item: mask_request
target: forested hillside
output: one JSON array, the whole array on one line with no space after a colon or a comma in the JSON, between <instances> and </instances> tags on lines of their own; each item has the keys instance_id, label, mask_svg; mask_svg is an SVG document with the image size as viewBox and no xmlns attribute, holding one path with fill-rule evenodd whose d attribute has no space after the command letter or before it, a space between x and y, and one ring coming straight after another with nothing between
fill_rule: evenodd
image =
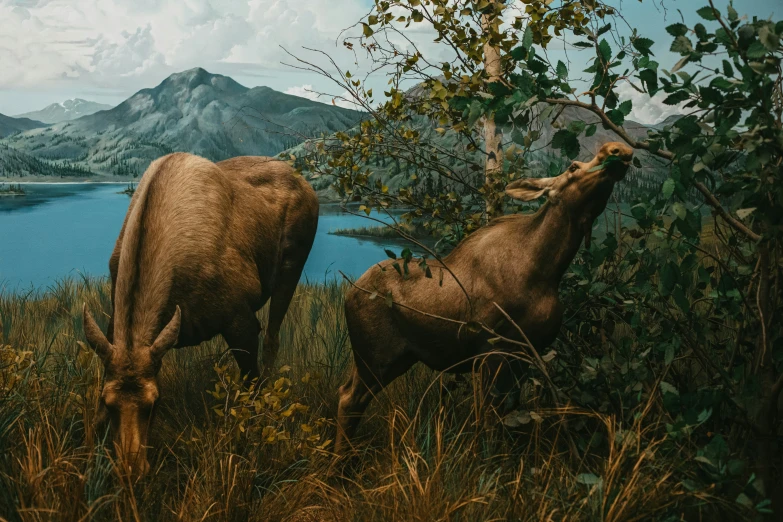
<instances>
[{"instance_id":1,"label":"forested hillside","mask_svg":"<svg viewBox=\"0 0 783 522\"><path fill-rule=\"evenodd\" d=\"M0 143L45 162L62 162L100 176L139 177L153 159L174 151L185 151L216 160L242 155L274 155L308 137L331 133L351 127L361 118L362 113L278 92L266 87L247 88L226 76L211 74L200 67L170 76L155 88L142 90L114 108L48 127L13 135Z\"/></svg>"}]
</instances>

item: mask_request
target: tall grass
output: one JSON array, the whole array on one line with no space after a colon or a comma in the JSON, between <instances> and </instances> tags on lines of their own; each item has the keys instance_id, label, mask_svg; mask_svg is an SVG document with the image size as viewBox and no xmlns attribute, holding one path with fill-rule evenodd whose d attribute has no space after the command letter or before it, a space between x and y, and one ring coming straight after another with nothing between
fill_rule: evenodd
<instances>
[{"instance_id":1,"label":"tall grass","mask_svg":"<svg viewBox=\"0 0 783 522\"><path fill-rule=\"evenodd\" d=\"M344 380L352 362L342 307L343 287L336 283L299 286L283 326L279 364L292 383L286 401L303 404L298 413L273 421L291 432L291 440L267 441L260 430L241 429L254 423L261 429L268 418L253 415L246 425L224 407L208 391L226 384L220 367L235 368L221 338L167 354L160 374L161 400L151 437L150 474L137 482L127 478L115 462L107 433L94 427L102 369L99 359L84 345L80 309L85 301L105 328L110 308L109 286L106 280L65 280L43 294L27 296L0 295L0 517L12 521L147 520L291 521L454 520L651 520L714 500L685 488L672 476L677 462L658 454L661 430L645 410L634 425L621 430L612 417L585 412L568 411L566 417L588 417L602 437L612 442L602 454L585 449L579 461L572 461L564 443L563 413L540 408L534 393L525 396L528 410L538 412L534 419L513 430L501 424L491 411L478 407L471 386L419 367L399 379L372 404L360 429L361 449L353 467L340 464L327 452L295 444L303 436L301 424L316 426L320 443L333 439L338 387Z\"/></svg>"}]
</instances>

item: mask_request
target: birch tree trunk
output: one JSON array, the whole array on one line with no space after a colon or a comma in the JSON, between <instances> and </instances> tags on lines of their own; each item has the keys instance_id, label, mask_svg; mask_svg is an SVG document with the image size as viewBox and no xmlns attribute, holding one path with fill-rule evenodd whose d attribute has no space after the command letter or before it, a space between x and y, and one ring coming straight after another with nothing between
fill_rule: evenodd
<instances>
[{"instance_id":1,"label":"birch tree trunk","mask_svg":"<svg viewBox=\"0 0 783 522\"><path fill-rule=\"evenodd\" d=\"M488 114L484 120L484 129L485 151L487 155L485 166L485 180L488 191L485 197L487 221L502 214L502 189L499 185L502 174L503 161L502 148L502 132L496 125L493 114ZM502 72L499 47L493 45L489 39L484 45L484 68L489 77L489 83L500 81ZM482 29L485 34L498 32L501 20L500 16L486 14L482 16Z\"/></svg>"}]
</instances>

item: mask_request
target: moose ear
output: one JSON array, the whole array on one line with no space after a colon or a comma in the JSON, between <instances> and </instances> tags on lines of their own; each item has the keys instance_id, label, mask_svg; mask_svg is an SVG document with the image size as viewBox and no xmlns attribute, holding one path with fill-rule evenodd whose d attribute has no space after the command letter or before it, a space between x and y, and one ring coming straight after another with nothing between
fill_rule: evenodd
<instances>
[{"instance_id":1,"label":"moose ear","mask_svg":"<svg viewBox=\"0 0 783 522\"><path fill-rule=\"evenodd\" d=\"M156 360L160 361L167 351L173 347L177 343L181 325L181 311L179 306L176 306L174 314L167 326L161 331L151 348L152 355Z\"/></svg>"},{"instance_id":2,"label":"moose ear","mask_svg":"<svg viewBox=\"0 0 783 522\"><path fill-rule=\"evenodd\" d=\"M113 347L94 320L85 303L83 306L83 327L88 344L105 363L111 358Z\"/></svg>"},{"instance_id":3,"label":"moose ear","mask_svg":"<svg viewBox=\"0 0 783 522\"><path fill-rule=\"evenodd\" d=\"M508 185L505 190L506 194L512 198L523 201L531 201L539 198L547 194L552 186L555 178L550 177L548 178L524 178L513 182Z\"/></svg>"}]
</instances>

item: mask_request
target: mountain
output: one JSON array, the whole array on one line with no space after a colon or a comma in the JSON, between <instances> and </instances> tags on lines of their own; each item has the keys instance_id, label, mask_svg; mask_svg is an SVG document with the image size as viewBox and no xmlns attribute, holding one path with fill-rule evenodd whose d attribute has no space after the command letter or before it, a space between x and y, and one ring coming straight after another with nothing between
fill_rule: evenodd
<instances>
[{"instance_id":1,"label":"mountain","mask_svg":"<svg viewBox=\"0 0 783 522\"><path fill-rule=\"evenodd\" d=\"M26 118L19 118L11 117L1 114L0 115L0 139L16 132L24 131L37 128L46 127L46 124L40 121L37 121Z\"/></svg>"},{"instance_id":2,"label":"mountain","mask_svg":"<svg viewBox=\"0 0 783 522\"><path fill-rule=\"evenodd\" d=\"M354 126L362 118L362 113L278 92L266 87L248 88L227 77L196 68L170 76L154 88L141 90L114 108L13 136L1 141L6 145L42 160L67 163L70 167L88 170L98 175L132 177L142 174L151 161L169 152L182 151L194 153L216 161L239 155L275 155L308 137L334 133Z\"/></svg>"},{"instance_id":3,"label":"mountain","mask_svg":"<svg viewBox=\"0 0 783 522\"><path fill-rule=\"evenodd\" d=\"M54 103L41 110L26 113L15 116L18 118L24 117L50 124L58 123L72 120L101 111L111 109L112 105L102 104L77 98L64 101L61 103Z\"/></svg>"}]
</instances>

